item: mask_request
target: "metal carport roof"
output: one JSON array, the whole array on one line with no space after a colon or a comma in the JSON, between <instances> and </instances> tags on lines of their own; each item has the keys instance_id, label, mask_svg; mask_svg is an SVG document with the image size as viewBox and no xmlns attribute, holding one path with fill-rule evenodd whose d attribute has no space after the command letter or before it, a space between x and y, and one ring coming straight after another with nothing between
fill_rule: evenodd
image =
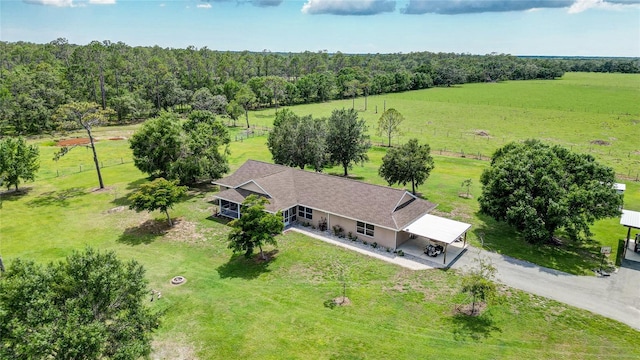
<instances>
[{"instance_id":1,"label":"metal carport roof","mask_svg":"<svg viewBox=\"0 0 640 360\"><path fill-rule=\"evenodd\" d=\"M448 244L452 243L466 232L471 226L470 224L432 215L426 214L407 226L403 231L413 234Z\"/></svg>"},{"instance_id":2,"label":"metal carport roof","mask_svg":"<svg viewBox=\"0 0 640 360\"><path fill-rule=\"evenodd\" d=\"M640 229L640 212L633 211L629 210L622 210L622 214L620 222L621 225L632 228Z\"/></svg>"}]
</instances>

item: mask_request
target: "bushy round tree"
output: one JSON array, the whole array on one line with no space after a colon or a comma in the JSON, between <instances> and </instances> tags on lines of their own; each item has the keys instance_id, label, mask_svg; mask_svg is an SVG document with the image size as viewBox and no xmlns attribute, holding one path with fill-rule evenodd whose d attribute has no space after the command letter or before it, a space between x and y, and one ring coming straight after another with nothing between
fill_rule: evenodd
<instances>
[{"instance_id":1,"label":"bushy round tree","mask_svg":"<svg viewBox=\"0 0 640 360\"><path fill-rule=\"evenodd\" d=\"M137 359L149 355L151 348L151 334L158 326L159 314L145 304L148 290L143 267L135 261L123 262L112 252L101 253L88 248L85 252L75 252L64 261L43 266L32 261L15 259L0 278L0 359Z\"/></svg>"},{"instance_id":2,"label":"bushy round tree","mask_svg":"<svg viewBox=\"0 0 640 360\"><path fill-rule=\"evenodd\" d=\"M564 229L572 238L579 239L583 236L590 236L589 226L597 219L619 216L622 200L613 187L615 180L614 170L600 164L590 155L574 153L560 146L545 144L537 140L528 140L520 143L509 143L495 152L492 158L491 166L482 173L481 180L483 187L481 196L478 200L480 204L480 211L500 221L505 221L520 231L526 240L533 243L539 243L551 240L558 229Z\"/></svg>"}]
</instances>

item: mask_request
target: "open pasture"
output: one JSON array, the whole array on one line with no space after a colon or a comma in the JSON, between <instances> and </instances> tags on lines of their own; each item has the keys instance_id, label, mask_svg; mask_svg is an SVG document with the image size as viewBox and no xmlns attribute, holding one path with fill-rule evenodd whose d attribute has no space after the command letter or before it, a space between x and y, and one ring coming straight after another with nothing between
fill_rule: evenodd
<instances>
[{"instance_id":1,"label":"open pasture","mask_svg":"<svg viewBox=\"0 0 640 360\"><path fill-rule=\"evenodd\" d=\"M447 88L438 88L368 97L366 112L364 97L355 98L355 106L368 124L372 140L376 144L386 144L383 137L375 135L377 121L385 108L394 108L404 115L405 120L402 125L403 135L394 139L393 144L403 143L416 136L421 141L430 144L433 153L452 152L469 157L490 157L493 152L506 143L531 138L536 138L564 146L578 152L589 153L615 169L619 176L635 180L640 174L640 75L628 74L567 73L563 78L551 81L516 81L480 84L469 84ZM316 117L329 116L333 109L352 106L352 99L327 103L303 105L290 108L295 112L302 115L311 114ZM275 113L274 109L252 112L250 119L253 125L271 126Z\"/></svg>"}]
</instances>

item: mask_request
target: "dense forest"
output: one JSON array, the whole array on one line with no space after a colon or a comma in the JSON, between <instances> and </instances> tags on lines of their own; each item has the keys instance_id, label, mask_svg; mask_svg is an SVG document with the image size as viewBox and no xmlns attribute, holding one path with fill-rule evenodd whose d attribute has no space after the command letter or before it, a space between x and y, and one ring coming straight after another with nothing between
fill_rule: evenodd
<instances>
[{"instance_id":1,"label":"dense forest","mask_svg":"<svg viewBox=\"0 0 640 360\"><path fill-rule=\"evenodd\" d=\"M161 110L188 111L192 109L207 110L230 117L235 121L250 109L316 102L466 83L511 80L552 79L560 77L567 71L588 71L640 73L639 59L567 59L520 57L503 54L478 55L424 52L388 54L351 54L319 52L288 53L262 52L230 52L191 47L184 49L153 47L133 47L121 42L95 41L87 45L74 45L61 38L46 44L0 42L0 135L47 133L56 129L52 116L60 105L78 101L88 101L113 110L110 121L114 123L124 123L157 115Z\"/></svg>"}]
</instances>

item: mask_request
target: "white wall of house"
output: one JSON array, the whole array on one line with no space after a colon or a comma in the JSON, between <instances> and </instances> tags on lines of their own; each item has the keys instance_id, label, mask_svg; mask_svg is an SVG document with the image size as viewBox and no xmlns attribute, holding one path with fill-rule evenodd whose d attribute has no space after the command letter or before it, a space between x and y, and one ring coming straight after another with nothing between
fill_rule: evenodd
<instances>
[{"instance_id":1,"label":"white wall of house","mask_svg":"<svg viewBox=\"0 0 640 360\"><path fill-rule=\"evenodd\" d=\"M353 236L357 236L359 240L371 243L375 242L380 246L395 249L395 231L385 228L379 226L373 225L373 236L369 236L367 233L369 229L357 226L358 221L335 215L330 215L329 230L333 231L333 226L337 225L341 226L344 231L345 237L350 231ZM357 232L361 229L363 233Z\"/></svg>"},{"instance_id":2,"label":"white wall of house","mask_svg":"<svg viewBox=\"0 0 640 360\"><path fill-rule=\"evenodd\" d=\"M399 231L397 237L397 246L399 246L406 242L410 239L411 234L403 231Z\"/></svg>"}]
</instances>

